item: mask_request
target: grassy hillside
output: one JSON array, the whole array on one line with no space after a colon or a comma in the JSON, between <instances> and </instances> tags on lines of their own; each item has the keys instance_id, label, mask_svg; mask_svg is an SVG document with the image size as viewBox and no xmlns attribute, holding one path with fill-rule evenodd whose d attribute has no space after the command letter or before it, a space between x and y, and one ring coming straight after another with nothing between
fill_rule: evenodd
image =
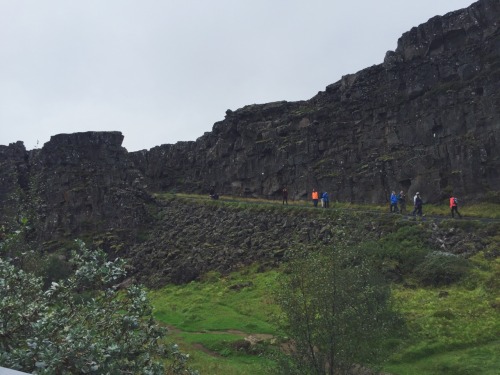
<instances>
[{"instance_id":1,"label":"grassy hillside","mask_svg":"<svg viewBox=\"0 0 500 375\"><path fill-rule=\"evenodd\" d=\"M357 248L367 257L371 257L381 272L392 284L393 296L399 311L407 319L408 337L393 337L391 344L397 349L383 366L384 371L393 374L497 374L500 367L500 262L498 258L500 238L500 224L496 222L436 220L422 222L404 221L394 215L384 215L381 219L385 223L377 241L362 241ZM272 373L275 365L272 354L287 342L276 324L279 311L273 300L273 291L277 284L277 277L283 269L261 270L257 264L228 275L221 275L214 272L204 275L203 279L179 286L170 285L150 293L156 319L170 327L172 340L179 343L183 350L191 354L192 365L204 374L257 374ZM471 206L462 210L464 215L471 216L483 213L493 219L498 214L490 207ZM439 251L439 232L448 241L453 241L452 234L459 235L461 239L449 246L462 254ZM230 199L216 203L237 205L242 209L259 202L249 201L243 203ZM444 204L428 210L436 215L449 213ZM365 207L355 209L384 212L386 207ZM438 237L436 241L428 241L436 232ZM188 197L204 201L205 197ZM339 204L338 208L349 211Z\"/></svg>"}]
</instances>

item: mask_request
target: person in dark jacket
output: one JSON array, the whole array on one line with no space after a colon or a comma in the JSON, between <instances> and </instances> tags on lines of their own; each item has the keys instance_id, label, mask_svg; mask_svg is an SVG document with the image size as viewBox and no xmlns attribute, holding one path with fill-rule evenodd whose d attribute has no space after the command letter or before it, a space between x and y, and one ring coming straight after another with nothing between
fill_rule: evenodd
<instances>
[{"instance_id":1,"label":"person in dark jacket","mask_svg":"<svg viewBox=\"0 0 500 375\"><path fill-rule=\"evenodd\" d=\"M414 209L412 213L413 216L418 215L418 216L422 216L422 212L423 202L422 198L420 196L419 192L417 192L414 198Z\"/></svg>"},{"instance_id":2,"label":"person in dark jacket","mask_svg":"<svg viewBox=\"0 0 500 375\"><path fill-rule=\"evenodd\" d=\"M450 197L450 205L451 215L454 219L454 213L456 212L460 219L463 216L459 213L458 208L458 199L452 195Z\"/></svg>"},{"instance_id":3,"label":"person in dark jacket","mask_svg":"<svg viewBox=\"0 0 500 375\"><path fill-rule=\"evenodd\" d=\"M283 205L288 205L288 191L286 187L284 187L282 191Z\"/></svg>"},{"instance_id":4,"label":"person in dark jacket","mask_svg":"<svg viewBox=\"0 0 500 375\"><path fill-rule=\"evenodd\" d=\"M398 199L399 208L399 212L403 215L405 210L406 212L406 196L404 192L404 191L401 190L397 197Z\"/></svg>"}]
</instances>

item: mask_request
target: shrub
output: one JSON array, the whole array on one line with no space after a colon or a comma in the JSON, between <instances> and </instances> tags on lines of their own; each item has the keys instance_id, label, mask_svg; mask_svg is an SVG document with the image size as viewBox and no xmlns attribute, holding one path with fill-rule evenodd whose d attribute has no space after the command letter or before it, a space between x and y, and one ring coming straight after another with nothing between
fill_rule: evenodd
<instances>
[{"instance_id":1,"label":"shrub","mask_svg":"<svg viewBox=\"0 0 500 375\"><path fill-rule=\"evenodd\" d=\"M63 257L55 254L50 254L47 258L43 263L43 267L41 269L44 286L44 289L48 289L53 282L58 282L69 277L73 271L69 262Z\"/></svg>"},{"instance_id":2,"label":"shrub","mask_svg":"<svg viewBox=\"0 0 500 375\"><path fill-rule=\"evenodd\" d=\"M281 373L319 374L332 373L327 370L336 369L341 373L347 372L354 364L375 364L388 354L389 348L379 344L385 339L402 334L403 323L392 308L389 287L372 266L370 261L360 255L356 248L345 247L339 243L336 248L298 254L287 263L290 272L282 275L275 293L276 300L282 310L282 329L294 345L289 358L280 359Z\"/></svg>"},{"instance_id":3,"label":"shrub","mask_svg":"<svg viewBox=\"0 0 500 375\"><path fill-rule=\"evenodd\" d=\"M422 263L431 250L425 245L422 239L426 235L422 228L415 226L403 226L396 231L387 235L378 241L368 242L363 243L360 247L360 251L366 256L372 259L379 271L387 278L393 281L402 281L405 276L411 275L417 266Z\"/></svg>"},{"instance_id":4,"label":"shrub","mask_svg":"<svg viewBox=\"0 0 500 375\"><path fill-rule=\"evenodd\" d=\"M453 254L436 251L428 254L424 260L415 270L414 275L420 283L426 286L437 286L448 285L458 281L466 275L470 267L470 263L468 260Z\"/></svg>"},{"instance_id":5,"label":"shrub","mask_svg":"<svg viewBox=\"0 0 500 375\"><path fill-rule=\"evenodd\" d=\"M164 345L165 330L154 323L151 308L144 289L134 285L123 291L118 291L118 283L125 275L125 263L119 259L108 261L103 250L91 251L78 241L78 252L73 252L71 261L75 272L58 283L52 282L48 290L43 289L43 279L21 269L9 259L0 258L0 325L2 329L0 337L0 366L41 374L90 373L111 373L186 374L193 373L186 366L187 357L178 351L177 345ZM0 251L4 251L9 243L3 242L0 246ZM57 261L48 267L48 272Z\"/></svg>"}]
</instances>

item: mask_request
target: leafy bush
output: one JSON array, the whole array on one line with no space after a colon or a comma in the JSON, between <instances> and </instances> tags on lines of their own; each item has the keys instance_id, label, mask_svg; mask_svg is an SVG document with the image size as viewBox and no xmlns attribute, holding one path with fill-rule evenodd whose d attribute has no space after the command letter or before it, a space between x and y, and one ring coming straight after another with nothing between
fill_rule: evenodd
<instances>
[{"instance_id":1,"label":"leafy bush","mask_svg":"<svg viewBox=\"0 0 500 375\"><path fill-rule=\"evenodd\" d=\"M466 275L470 267L469 260L453 254L441 252L433 252L428 254L424 260L415 270L414 274L418 281L427 286L437 286L448 285L458 281Z\"/></svg>"},{"instance_id":2,"label":"leafy bush","mask_svg":"<svg viewBox=\"0 0 500 375\"><path fill-rule=\"evenodd\" d=\"M359 255L357 249L340 245L333 249L299 254L288 262L289 273L283 274L280 280L280 284L275 294L276 300L283 312L282 329L287 335L293 345L289 358L282 359L280 365L283 373L312 374L325 374L330 369L334 369L340 373L346 372L355 364L372 365L388 354L389 347L379 344L392 335L402 335L402 322L392 308L389 285L378 274L367 259Z\"/></svg>"},{"instance_id":3,"label":"leafy bush","mask_svg":"<svg viewBox=\"0 0 500 375\"><path fill-rule=\"evenodd\" d=\"M44 289L47 289L54 282L58 282L67 278L71 275L72 271L71 264L63 257L56 254L50 254L44 261L41 270L44 285Z\"/></svg>"},{"instance_id":4,"label":"leafy bush","mask_svg":"<svg viewBox=\"0 0 500 375\"><path fill-rule=\"evenodd\" d=\"M82 242L78 242L79 249L73 253L72 261L75 272L69 277L57 283L53 282L48 290L43 289L43 279L21 269L8 260L0 258L0 359L0 366L40 374L70 374L77 373L112 374L123 373L160 374L193 373L186 369L186 356L179 352L176 345L164 345L165 331L153 322L151 307L142 287L132 286L120 293L116 285L125 274L125 264L122 260L108 261L104 251L89 251ZM5 250L6 243L1 243L0 249ZM168 370L164 365L168 359Z\"/></svg>"},{"instance_id":5,"label":"leafy bush","mask_svg":"<svg viewBox=\"0 0 500 375\"><path fill-rule=\"evenodd\" d=\"M374 241L366 242L360 245L360 252L372 260L377 268L387 278L393 281L402 281L405 276L411 275L416 267L422 263L431 250L425 245L423 240L425 233L423 229L414 225L409 226L404 226L393 232L385 236L378 241Z\"/></svg>"}]
</instances>

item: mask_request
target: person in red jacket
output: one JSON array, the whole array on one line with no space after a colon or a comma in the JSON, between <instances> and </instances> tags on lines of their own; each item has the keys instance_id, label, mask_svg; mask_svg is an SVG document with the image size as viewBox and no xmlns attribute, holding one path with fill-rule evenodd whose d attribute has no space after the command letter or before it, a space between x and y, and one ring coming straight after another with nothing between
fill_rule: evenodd
<instances>
[{"instance_id":1,"label":"person in red jacket","mask_svg":"<svg viewBox=\"0 0 500 375\"><path fill-rule=\"evenodd\" d=\"M450 204L451 214L454 219L454 213L456 212L460 219L462 216L458 210L458 202L457 198L452 195L450 198Z\"/></svg>"}]
</instances>

